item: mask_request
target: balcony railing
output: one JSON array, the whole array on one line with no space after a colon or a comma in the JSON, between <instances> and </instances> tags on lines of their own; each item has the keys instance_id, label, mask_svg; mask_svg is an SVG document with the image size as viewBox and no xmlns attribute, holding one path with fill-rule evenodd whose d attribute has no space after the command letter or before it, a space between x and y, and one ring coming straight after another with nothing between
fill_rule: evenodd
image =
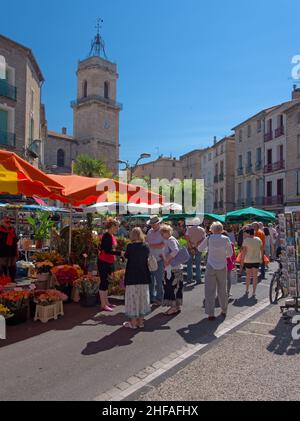
<instances>
[{"instance_id":1,"label":"balcony railing","mask_svg":"<svg viewBox=\"0 0 300 421\"><path fill-rule=\"evenodd\" d=\"M250 174L254 171L253 170L252 164L248 165L247 164L246 170L246 174Z\"/></svg>"},{"instance_id":2,"label":"balcony railing","mask_svg":"<svg viewBox=\"0 0 300 421\"><path fill-rule=\"evenodd\" d=\"M80 105L90 101L97 101L102 103L113 107L121 110L123 109L123 105L109 98L106 98L99 95L89 95L89 96L81 98L71 102L71 107L73 108L77 106L78 105Z\"/></svg>"},{"instance_id":3,"label":"balcony railing","mask_svg":"<svg viewBox=\"0 0 300 421\"><path fill-rule=\"evenodd\" d=\"M264 171L265 173L269 173L277 171L284 170L285 168L285 162L286 161L282 160L275 163L269 164L268 164L264 167Z\"/></svg>"},{"instance_id":4,"label":"balcony railing","mask_svg":"<svg viewBox=\"0 0 300 421\"><path fill-rule=\"evenodd\" d=\"M241 167L242 168L238 168L237 171L237 175L239 176L243 175L243 168Z\"/></svg>"},{"instance_id":5,"label":"balcony railing","mask_svg":"<svg viewBox=\"0 0 300 421\"><path fill-rule=\"evenodd\" d=\"M255 198L255 202L256 206L259 205L264 205L265 201L265 197L259 197L261 196Z\"/></svg>"},{"instance_id":6,"label":"balcony railing","mask_svg":"<svg viewBox=\"0 0 300 421\"><path fill-rule=\"evenodd\" d=\"M265 142L269 141L273 139L273 134L271 131L270 133L266 133L264 136L264 140Z\"/></svg>"},{"instance_id":7,"label":"balcony railing","mask_svg":"<svg viewBox=\"0 0 300 421\"><path fill-rule=\"evenodd\" d=\"M0 96L6 97L12 99L16 101L17 97L17 89L15 86L11 85L4 79L0 79Z\"/></svg>"},{"instance_id":8,"label":"balcony railing","mask_svg":"<svg viewBox=\"0 0 300 421\"><path fill-rule=\"evenodd\" d=\"M218 175L215 175L214 178L214 183L218 183L219 179Z\"/></svg>"},{"instance_id":9,"label":"balcony railing","mask_svg":"<svg viewBox=\"0 0 300 421\"><path fill-rule=\"evenodd\" d=\"M281 206L284 202L284 198L281 194L280 196L270 196L265 198L265 205L267 206L278 205L280 204Z\"/></svg>"},{"instance_id":10,"label":"balcony railing","mask_svg":"<svg viewBox=\"0 0 300 421\"><path fill-rule=\"evenodd\" d=\"M218 209L218 202L214 202L214 209Z\"/></svg>"},{"instance_id":11,"label":"balcony railing","mask_svg":"<svg viewBox=\"0 0 300 421\"><path fill-rule=\"evenodd\" d=\"M223 173L219 175L219 181L224 181L224 174Z\"/></svg>"},{"instance_id":12,"label":"balcony railing","mask_svg":"<svg viewBox=\"0 0 300 421\"><path fill-rule=\"evenodd\" d=\"M16 143L16 135L13 133L12 133L5 131L0 131L0 145L11 146L11 147L15 147Z\"/></svg>"},{"instance_id":13,"label":"balcony railing","mask_svg":"<svg viewBox=\"0 0 300 421\"><path fill-rule=\"evenodd\" d=\"M238 208L245 207L245 200L240 198L237 200L237 206Z\"/></svg>"},{"instance_id":14,"label":"balcony railing","mask_svg":"<svg viewBox=\"0 0 300 421\"><path fill-rule=\"evenodd\" d=\"M257 161L255 165L255 168L257 171L262 169L262 161Z\"/></svg>"},{"instance_id":15,"label":"balcony railing","mask_svg":"<svg viewBox=\"0 0 300 421\"><path fill-rule=\"evenodd\" d=\"M279 137L283 135L284 135L284 126L281 126L276 129L275 130L275 138Z\"/></svg>"}]
</instances>

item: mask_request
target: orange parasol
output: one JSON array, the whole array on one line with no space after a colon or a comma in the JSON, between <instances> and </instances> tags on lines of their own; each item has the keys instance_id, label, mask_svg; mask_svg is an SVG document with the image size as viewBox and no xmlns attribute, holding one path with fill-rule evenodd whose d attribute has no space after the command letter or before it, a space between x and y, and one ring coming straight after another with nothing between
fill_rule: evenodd
<instances>
[{"instance_id":1,"label":"orange parasol","mask_svg":"<svg viewBox=\"0 0 300 421\"><path fill-rule=\"evenodd\" d=\"M17 195L22 194L26 196L31 196L35 195L41 197L49 197L54 193L60 193L64 187L41 171L27 162L16 154L8 151L0 150L0 193L5 194Z\"/></svg>"},{"instance_id":2,"label":"orange parasol","mask_svg":"<svg viewBox=\"0 0 300 421\"><path fill-rule=\"evenodd\" d=\"M111 179L93 178L74 175L51 175L51 178L60 185L64 186L62 193L58 195L54 195L53 198L64 202L71 203L75 206L83 205L89 205L96 202L103 202L107 201L111 202L130 203L145 203L150 204L159 203L163 203L163 197L146 189L139 186L123 183L119 181Z\"/></svg>"}]
</instances>

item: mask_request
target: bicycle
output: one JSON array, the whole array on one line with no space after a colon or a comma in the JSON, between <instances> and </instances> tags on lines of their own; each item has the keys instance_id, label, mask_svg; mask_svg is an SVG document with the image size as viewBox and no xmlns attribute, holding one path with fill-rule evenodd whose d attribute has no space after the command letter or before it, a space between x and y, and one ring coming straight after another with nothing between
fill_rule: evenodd
<instances>
[{"instance_id":1,"label":"bicycle","mask_svg":"<svg viewBox=\"0 0 300 421\"><path fill-rule=\"evenodd\" d=\"M278 270L274 273L270 284L269 295L269 299L271 304L275 304L281 299L287 296L286 288L284 286L282 278L284 277L282 270L283 266L281 262L279 261L278 260L279 266Z\"/></svg>"}]
</instances>

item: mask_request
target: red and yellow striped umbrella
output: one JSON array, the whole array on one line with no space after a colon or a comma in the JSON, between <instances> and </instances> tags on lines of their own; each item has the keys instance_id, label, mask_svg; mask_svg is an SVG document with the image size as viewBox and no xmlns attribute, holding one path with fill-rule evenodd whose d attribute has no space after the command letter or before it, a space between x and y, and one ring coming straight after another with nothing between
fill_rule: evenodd
<instances>
[{"instance_id":1,"label":"red and yellow striped umbrella","mask_svg":"<svg viewBox=\"0 0 300 421\"><path fill-rule=\"evenodd\" d=\"M29 196L49 197L55 193L60 193L63 188L59 183L14 153L8 151L0 150L0 194L22 195Z\"/></svg>"}]
</instances>

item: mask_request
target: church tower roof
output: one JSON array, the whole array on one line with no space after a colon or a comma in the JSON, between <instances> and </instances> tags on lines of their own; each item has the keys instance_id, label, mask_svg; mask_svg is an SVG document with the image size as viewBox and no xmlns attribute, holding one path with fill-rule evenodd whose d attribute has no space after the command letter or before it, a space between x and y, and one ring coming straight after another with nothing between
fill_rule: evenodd
<instances>
[{"instance_id":1,"label":"church tower roof","mask_svg":"<svg viewBox=\"0 0 300 421\"><path fill-rule=\"evenodd\" d=\"M107 59L107 57L105 49L105 44L103 39L100 34L101 25L103 22L103 20L99 18L97 20L96 30L97 30L96 34L91 43L91 47L89 55L89 57L102 57L106 59Z\"/></svg>"}]
</instances>

